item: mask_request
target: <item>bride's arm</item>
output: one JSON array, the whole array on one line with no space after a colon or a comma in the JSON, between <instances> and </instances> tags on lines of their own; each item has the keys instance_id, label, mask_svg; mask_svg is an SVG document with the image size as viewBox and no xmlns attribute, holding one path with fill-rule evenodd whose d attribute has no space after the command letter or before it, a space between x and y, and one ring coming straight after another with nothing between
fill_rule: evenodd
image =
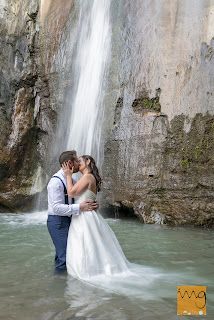
<instances>
[{"instance_id":1,"label":"bride's arm","mask_svg":"<svg viewBox=\"0 0 214 320\"><path fill-rule=\"evenodd\" d=\"M68 197L74 197L83 192L88 187L89 183L88 177L86 176L82 176L79 181L74 184L76 185L73 185L72 177L73 171L73 169L70 169L67 163L63 163L62 166L62 168L66 176L67 186Z\"/></svg>"}]
</instances>

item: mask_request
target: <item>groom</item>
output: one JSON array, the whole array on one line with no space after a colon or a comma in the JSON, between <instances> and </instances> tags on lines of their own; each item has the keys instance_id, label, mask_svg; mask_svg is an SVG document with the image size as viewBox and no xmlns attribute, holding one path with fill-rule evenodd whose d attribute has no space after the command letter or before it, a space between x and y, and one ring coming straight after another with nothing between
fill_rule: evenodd
<instances>
[{"instance_id":1,"label":"groom","mask_svg":"<svg viewBox=\"0 0 214 320\"><path fill-rule=\"evenodd\" d=\"M48 184L47 188L48 192L48 212L47 227L51 237L56 250L55 261L56 266L55 273L63 273L66 269L66 256L67 238L72 215L79 215L79 211L90 211L95 210L99 207L97 201L93 203L85 201L80 204L74 204L74 199L68 198L66 184L66 178L62 169L62 167L51 179ZM66 151L61 154L59 158L60 167L64 162L68 162L70 168L74 167L73 173L80 171L79 170L78 160L77 156L76 151L72 150L73 151ZM77 182L73 180L73 183Z\"/></svg>"}]
</instances>

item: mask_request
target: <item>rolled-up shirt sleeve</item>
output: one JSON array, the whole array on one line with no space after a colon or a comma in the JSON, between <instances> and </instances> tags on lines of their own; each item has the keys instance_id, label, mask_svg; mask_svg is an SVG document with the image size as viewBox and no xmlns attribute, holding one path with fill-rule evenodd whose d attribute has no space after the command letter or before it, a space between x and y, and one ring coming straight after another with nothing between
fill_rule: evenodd
<instances>
[{"instance_id":1,"label":"rolled-up shirt sleeve","mask_svg":"<svg viewBox=\"0 0 214 320\"><path fill-rule=\"evenodd\" d=\"M80 205L78 204L70 204L68 205L64 203L64 191L63 184L57 179L51 179L49 183L47 188L48 190L48 214L62 216L80 215L79 214Z\"/></svg>"}]
</instances>

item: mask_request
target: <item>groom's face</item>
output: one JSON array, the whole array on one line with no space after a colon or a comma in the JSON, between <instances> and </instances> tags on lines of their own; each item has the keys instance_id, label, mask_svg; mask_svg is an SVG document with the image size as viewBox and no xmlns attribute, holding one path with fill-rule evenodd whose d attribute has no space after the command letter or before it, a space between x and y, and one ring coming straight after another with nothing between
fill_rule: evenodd
<instances>
[{"instance_id":1,"label":"groom's face","mask_svg":"<svg viewBox=\"0 0 214 320\"><path fill-rule=\"evenodd\" d=\"M71 161L70 167L71 169L73 165L74 167L74 171L73 172L75 173L79 171L79 164L77 156L72 163Z\"/></svg>"}]
</instances>

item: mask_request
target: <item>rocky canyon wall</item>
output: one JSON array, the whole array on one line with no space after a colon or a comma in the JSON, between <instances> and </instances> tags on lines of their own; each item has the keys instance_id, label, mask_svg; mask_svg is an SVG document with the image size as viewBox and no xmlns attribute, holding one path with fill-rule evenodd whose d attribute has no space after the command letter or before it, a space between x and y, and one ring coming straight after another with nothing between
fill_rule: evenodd
<instances>
[{"instance_id":1,"label":"rocky canyon wall","mask_svg":"<svg viewBox=\"0 0 214 320\"><path fill-rule=\"evenodd\" d=\"M0 51L0 119L1 123L0 130L0 143L1 147L0 158L0 212L27 210L32 209L35 205L35 196L45 188L51 169L55 138L55 134L57 126L58 112L60 108L59 99L60 74L63 73L63 32L73 5L73 1L50 1L28 0L5 1L0 0L0 26L1 30L0 37L1 44Z\"/></svg>"},{"instance_id":2,"label":"rocky canyon wall","mask_svg":"<svg viewBox=\"0 0 214 320\"><path fill-rule=\"evenodd\" d=\"M105 183L103 199L106 207L110 204L118 209L127 209L137 215L142 222L155 223L208 225L213 227L214 215L214 207L213 202L214 188L214 98L213 94L214 66L214 1L145 1L123 1L120 7L114 8L115 16L114 31L116 35L113 47L113 62L111 67L112 77L109 84L110 96L107 100L111 106L107 110L106 114L108 125L106 132L105 157L103 166Z\"/></svg>"},{"instance_id":3,"label":"rocky canyon wall","mask_svg":"<svg viewBox=\"0 0 214 320\"><path fill-rule=\"evenodd\" d=\"M108 79L108 89L105 93L105 120L103 126L104 155L102 172L104 181L101 206L112 210L135 213L143 223L189 224L213 226L214 216L213 198L214 194L214 97L213 92L214 58L214 0L134 0L118 0L111 3L112 38L111 61ZM34 196L45 187L47 179L55 170L57 166L56 159L60 148L65 145L64 136L57 134L61 115L66 118L64 107L65 92L75 80L69 67L72 61L72 48L77 36L75 27L76 13L76 2L65 0L24 0L8 1L0 0L1 47L0 58L0 132L0 173L1 177L0 190L1 211L17 211L32 207Z\"/></svg>"},{"instance_id":4,"label":"rocky canyon wall","mask_svg":"<svg viewBox=\"0 0 214 320\"><path fill-rule=\"evenodd\" d=\"M38 79L38 33L39 29L38 20L39 3L36 1L0 1L0 39L1 43L0 64L0 119L1 123L0 130L0 174L1 178L0 189L0 195L1 211L9 211L24 206L28 207L28 203L32 197L34 182L37 178L38 169L38 154L36 148L37 139L36 120L36 109L37 93L35 89L35 84Z\"/></svg>"}]
</instances>

